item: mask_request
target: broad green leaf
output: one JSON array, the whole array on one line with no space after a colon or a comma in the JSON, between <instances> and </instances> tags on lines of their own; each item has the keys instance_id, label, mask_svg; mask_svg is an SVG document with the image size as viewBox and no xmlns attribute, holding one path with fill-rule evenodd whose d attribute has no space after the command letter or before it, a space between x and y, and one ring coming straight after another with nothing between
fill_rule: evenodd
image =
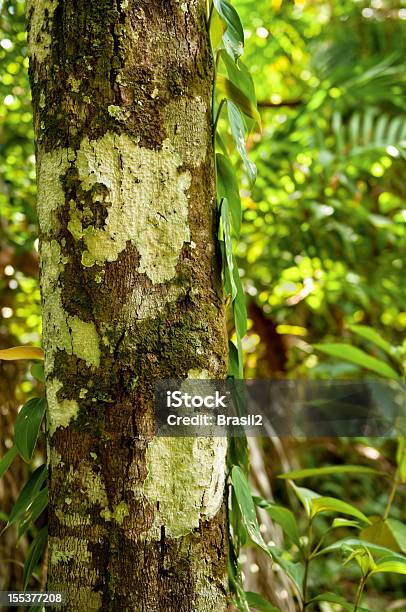
<instances>
[{"instance_id":1,"label":"broad green leaf","mask_svg":"<svg viewBox=\"0 0 406 612\"><path fill-rule=\"evenodd\" d=\"M309 600L309 603L326 602L338 604L346 611L353 612L354 607L353 604L348 603L345 599L338 595L334 593L327 592L319 595Z\"/></svg>"},{"instance_id":2,"label":"broad green leaf","mask_svg":"<svg viewBox=\"0 0 406 612\"><path fill-rule=\"evenodd\" d=\"M304 507L307 515L309 516L311 515L312 501L322 496L317 493L307 488L301 487L296 486L291 480L290 485L293 489L296 495Z\"/></svg>"},{"instance_id":3,"label":"broad green leaf","mask_svg":"<svg viewBox=\"0 0 406 612\"><path fill-rule=\"evenodd\" d=\"M23 459L28 463L31 459L34 451L40 428L46 409L46 399L42 398L32 398L25 404L17 416L14 429L15 437L15 443L19 452Z\"/></svg>"},{"instance_id":4,"label":"broad green leaf","mask_svg":"<svg viewBox=\"0 0 406 612\"><path fill-rule=\"evenodd\" d=\"M252 77L248 68L240 58L237 62L234 62L225 51L220 51L221 58L226 68L229 79L248 97L252 105L256 108L257 106L257 102L254 83Z\"/></svg>"},{"instance_id":5,"label":"broad green leaf","mask_svg":"<svg viewBox=\"0 0 406 612\"><path fill-rule=\"evenodd\" d=\"M373 556L380 557L389 555L397 560L404 561L404 557L402 555L394 553L394 551L385 547L362 540L358 538L344 538L320 550L313 555L314 558L332 552L340 550L344 547L363 547L370 551Z\"/></svg>"},{"instance_id":6,"label":"broad green leaf","mask_svg":"<svg viewBox=\"0 0 406 612\"><path fill-rule=\"evenodd\" d=\"M265 509L273 521L277 523L294 544L296 544L300 549L300 536L296 520L293 514L289 509L279 506L259 497L254 497L253 499L255 504L259 507Z\"/></svg>"},{"instance_id":7,"label":"broad green leaf","mask_svg":"<svg viewBox=\"0 0 406 612\"><path fill-rule=\"evenodd\" d=\"M261 612L279 612L278 608L276 607L267 600L264 597L257 593L247 591L245 594L248 605L252 608Z\"/></svg>"},{"instance_id":8,"label":"broad green leaf","mask_svg":"<svg viewBox=\"0 0 406 612\"><path fill-rule=\"evenodd\" d=\"M39 364L33 364L30 371L33 378L42 383L45 383L45 377L43 365Z\"/></svg>"},{"instance_id":9,"label":"broad green leaf","mask_svg":"<svg viewBox=\"0 0 406 612\"><path fill-rule=\"evenodd\" d=\"M312 500L311 507L311 512L310 516L313 517L324 512L336 512L342 514L349 515L359 519L368 524L371 524L371 521L359 510L352 505L335 498L329 497L319 497Z\"/></svg>"},{"instance_id":10,"label":"broad green leaf","mask_svg":"<svg viewBox=\"0 0 406 612\"><path fill-rule=\"evenodd\" d=\"M238 336L241 340L244 337L247 331L247 314L244 290L243 289L236 260L233 255L233 271L234 281L236 288L237 292L235 298L233 302L233 308L236 330Z\"/></svg>"},{"instance_id":11,"label":"broad green leaf","mask_svg":"<svg viewBox=\"0 0 406 612\"><path fill-rule=\"evenodd\" d=\"M406 525L400 521L395 519L389 518L386 522L401 551L406 554Z\"/></svg>"},{"instance_id":12,"label":"broad green leaf","mask_svg":"<svg viewBox=\"0 0 406 612\"><path fill-rule=\"evenodd\" d=\"M380 348L388 354L393 356L393 350L391 344L381 337L379 333L374 329L368 326L364 325L357 325L348 325L349 329L361 337L371 342Z\"/></svg>"},{"instance_id":13,"label":"broad green leaf","mask_svg":"<svg viewBox=\"0 0 406 612\"><path fill-rule=\"evenodd\" d=\"M330 344L318 344L314 345L314 348L330 356L336 357L350 362L381 375L386 378L397 379L400 377L388 364L369 355L360 349L344 343L332 343Z\"/></svg>"},{"instance_id":14,"label":"broad green leaf","mask_svg":"<svg viewBox=\"0 0 406 612\"><path fill-rule=\"evenodd\" d=\"M230 100L227 103L228 114L233 140L238 152L241 157L248 177L251 184L255 183L256 177L256 166L248 157L245 140L246 134L246 127L242 116L237 106Z\"/></svg>"},{"instance_id":15,"label":"broad green leaf","mask_svg":"<svg viewBox=\"0 0 406 612\"><path fill-rule=\"evenodd\" d=\"M12 448L7 451L0 461L0 478L2 477L4 473L8 470L14 460L14 459L18 454L18 450L16 446L13 446Z\"/></svg>"},{"instance_id":16,"label":"broad green leaf","mask_svg":"<svg viewBox=\"0 0 406 612\"><path fill-rule=\"evenodd\" d=\"M226 145L223 138L222 138L217 129L215 136L215 142L218 147L222 152L224 156L228 158L228 153Z\"/></svg>"},{"instance_id":17,"label":"broad green leaf","mask_svg":"<svg viewBox=\"0 0 406 612\"><path fill-rule=\"evenodd\" d=\"M269 556L280 565L285 572L291 579L299 591L302 589L303 570L303 566L297 563L288 562L275 547L266 545L260 532L253 501L246 476L238 466L235 466L232 471L232 479L234 491L251 541L256 544Z\"/></svg>"},{"instance_id":18,"label":"broad green leaf","mask_svg":"<svg viewBox=\"0 0 406 612\"><path fill-rule=\"evenodd\" d=\"M399 473L402 484L406 482L406 437L403 435L398 435L398 446L396 456L397 465L399 466Z\"/></svg>"},{"instance_id":19,"label":"broad green leaf","mask_svg":"<svg viewBox=\"0 0 406 612\"><path fill-rule=\"evenodd\" d=\"M238 14L234 7L226 0L214 0L214 6L226 25L226 31L224 32L223 39L224 47L231 57L235 60L243 54L244 44L244 34L242 25Z\"/></svg>"},{"instance_id":20,"label":"broad green leaf","mask_svg":"<svg viewBox=\"0 0 406 612\"><path fill-rule=\"evenodd\" d=\"M348 465L344 465L340 466L328 466L320 468L310 468L301 470L297 470L279 475L278 478L283 479L291 479L293 480L316 476L346 473L358 473L383 475L383 472L366 466Z\"/></svg>"},{"instance_id":21,"label":"broad green leaf","mask_svg":"<svg viewBox=\"0 0 406 612\"><path fill-rule=\"evenodd\" d=\"M237 348L230 339L228 343L229 349L229 359L228 372L228 376L232 377L236 379L240 378L239 373L239 367L238 352Z\"/></svg>"},{"instance_id":22,"label":"broad green leaf","mask_svg":"<svg viewBox=\"0 0 406 612\"><path fill-rule=\"evenodd\" d=\"M44 359L44 354L42 349L37 347L29 346L19 346L0 350L0 360L29 360L33 359L42 360Z\"/></svg>"},{"instance_id":23,"label":"broad green leaf","mask_svg":"<svg viewBox=\"0 0 406 612\"><path fill-rule=\"evenodd\" d=\"M216 89L224 95L229 100L230 100L236 104L240 110L253 119L261 126L261 118L257 108L245 94L242 90L229 79L222 75L218 75L216 79Z\"/></svg>"},{"instance_id":24,"label":"broad green leaf","mask_svg":"<svg viewBox=\"0 0 406 612\"><path fill-rule=\"evenodd\" d=\"M246 477L242 471L238 466L234 466L232 473L232 481L237 501L246 525L251 540L262 548L266 552L268 552L268 548L265 543L260 532L254 504L248 482Z\"/></svg>"},{"instance_id":25,"label":"broad green leaf","mask_svg":"<svg viewBox=\"0 0 406 612\"><path fill-rule=\"evenodd\" d=\"M231 289L231 299L234 300L237 294L237 288L235 284L234 276L233 271L234 262L232 250L232 243L230 227L229 211L229 207L227 198L223 198L221 206L221 215L222 225L224 236L225 253L226 257L226 262L229 273L229 278Z\"/></svg>"},{"instance_id":26,"label":"broad green leaf","mask_svg":"<svg viewBox=\"0 0 406 612\"><path fill-rule=\"evenodd\" d=\"M217 49L220 44L222 40L223 35L225 31L225 24L217 11L218 10L213 10L210 23L210 37L213 53Z\"/></svg>"},{"instance_id":27,"label":"broad green leaf","mask_svg":"<svg viewBox=\"0 0 406 612\"><path fill-rule=\"evenodd\" d=\"M383 546L396 552L400 552L401 549L389 525L387 520L385 521L379 516L375 516L371 518L372 524L365 528L360 533L360 537L364 540L377 545Z\"/></svg>"},{"instance_id":28,"label":"broad green leaf","mask_svg":"<svg viewBox=\"0 0 406 612\"><path fill-rule=\"evenodd\" d=\"M30 507L21 520L18 529L18 541L23 537L30 527L39 517L48 505L48 487L44 487L37 495L33 501Z\"/></svg>"},{"instance_id":29,"label":"broad green leaf","mask_svg":"<svg viewBox=\"0 0 406 612\"><path fill-rule=\"evenodd\" d=\"M370 574L373 575L379 573L386 573L386 572L402 574L406 575L406 558L403 562L398 560L388 561L383 561L377 564L375 569Z\"/></svg>"},{"instance_id":30,"label":"broad green leaf","mask_svg":"<svg viewBox=\"0 0 406 612\"><path fill-rule=\"evenodd\" d=\"M228 200L231 216L232 226L237 239L239 238L241 225L242 214L238 183L236 177L235 171L229 159L222 154L218 153L216 156L217 180L217 194L219 199L224 198Z\"/></svg>"},{"instance_id":31,"label":"broad green leaf","mask_svg":"<svg viewBox=\"0 0 406 612\"><path fill-rule=\"evenodd\" d=\"M24 565L23 576L23 589L25 590L27 587L32 574L37 566L41 558L43 550L47 542L48 536L48 529L46 525L38 534L30 545Z\"/></svg>"},{"instance_id":32,"label":"broad green leaf","mask_svg":"<svg viewBox=\"0 0 406 612\"><path fill-rule=\"evenodd\" d=\"M23 488L14 505L9 515L8 526L18 522L23 515L30 507L33 501L36 497L42 486L46 478L47 473L46 464L43 464L32 473L28 481Z\"/></svg>"},{"instance_id":33,"label":"broad green leaf","mask_svg":"<svg viewBox=\"0 0 406 612\"><path fill-rule=\"evenodd\" d=\"M237 348L238 354L239 374L239 379L243 379L244 375L244 361L242 345L242 340L239 334L236 334Z\"/></svg>"}]
</instances>

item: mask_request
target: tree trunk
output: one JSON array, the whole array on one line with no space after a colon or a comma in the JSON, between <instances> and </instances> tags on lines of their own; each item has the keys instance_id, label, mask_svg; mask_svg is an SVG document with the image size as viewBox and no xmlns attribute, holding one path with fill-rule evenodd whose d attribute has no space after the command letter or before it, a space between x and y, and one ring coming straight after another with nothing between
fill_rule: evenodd
<instances>
[{"instance_id":1,"label":"tree trunk","mask_svg":"<svg viewBox=\"0 0 406 612\"><path fill-rule=\"evenodd\" d=\"M226 440L216 438L155 438L154 383L169 378L224 378L226 371L226 335L216 239L215 187L211 123L211 95L213 72L205 16L206 0L29 0L27 9L37 160L43 330L47 382L50 504L49 515L49 589L66 591L69 612L101 610L146 612L220 611L226 608L226 560L227 538L224 486Z\"/></svg>"}]
</instances>

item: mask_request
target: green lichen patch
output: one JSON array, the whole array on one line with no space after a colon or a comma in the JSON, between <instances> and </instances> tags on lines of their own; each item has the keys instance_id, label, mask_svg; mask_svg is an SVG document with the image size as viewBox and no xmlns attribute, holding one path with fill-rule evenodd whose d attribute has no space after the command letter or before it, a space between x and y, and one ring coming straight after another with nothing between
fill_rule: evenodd
<instances>
[{"instance_id":1,"label":"green lichen patch","mask_svg":"<svg viewBox=\"0 0 406 612\"><path fill-rule=\"evenodd\" d=\"M225 438L178 438L156 437L149 445L146 454L148 473L144 486L144 493L149 502L157 508L154 519L154 523L148 534L148 539L159 539L162 525L167 536L175 538L183 536L198 528L201 520L213 518L221 507L225 480L225 461L227 442Z\"/></svg>"},{"instance_id":2,"label":"green lichen patch","mask_svg":"<svg viewBox=\"0 0 406 612\"><path fill-rule=\"evenodd\" d=\"M50 52L52 39L50 34L53 16L60 0L27 0L27 14L29 18L29 47L31 57L40 63L43 62Z\"/></svg>"},{"instance_id":3,"label":"green lichen patch","mask_svg":"<svg viewBox=\"0 0 406 612\"><path fill-rule=\"evenodd\" d=\"M59 350L65 351L69 354L84 360L88 366L100 366L100 358L99 338L94 323L82 321L76 316L70 316L63 308L60 278L68 259L62 255L60 246L56 240L44 241L41 248L41 266L42 270L41 281L41 286L43 298L43 318L45 359L45 371L47 376L53 371L55 354Z\"/></svg>"},{"instance_id":4,"label":"green lichen patch","mask_svg":"<svg viewBox=\"0 0 406 612\"><path fill-rule=\"evenodd\" d=\"M73 317L68 317L68 321L72 342L72 353L85 361L87 365L93 365L97 367L100 365L100 356L99 339L97 331L93 322L84 322L75 316Z\"/></svg>"},{"instance_id":5,"label":"green lichen patch","mask_svg":"<svg viewBox=\"0 0 406 612\"><path fill-rule=\"evenodd\" d=\"M77 154L76 164L82 188L86 191L94 191L100 184L106 188L105 203L109 208L103 229L89 226L83 230L82 235L85 246L82 257L82 264L89 267L96 263L101 265L116 260L129 241L135 246L140 256L139 272L146 274L154 284L166 282L174 277L177 263L184 243L190 240L188 221L188 189L191 183L190 173L178 171L183 162L168 139L164 142L160 150L152 150L140 147L128 136L108 132L98 140L83 139ZM72 231L77 232L78 226L76 221Z\"/></svg>"},{"instance_id":6,"label":"green lichen patch","mask_svg":"<svg viewBox=\"0 0 406 612\"><path fill-rule=\"evenodd\" d=\"M108 114L119 122L125 123L128 119L130 115L130 111L116 105L109 105L108 108Z\"/></svg>"},{"instance_id":7,"label":"green lichen patch","mask_svg":"<svg viewBox=\"0 0 406 612\"><path fill-rule=\"evenodd\" d=\"M86 492L87 497L92 505L99 505L105 508L108 504L108 500L104 484L100 475L96 473L88 466L84 466L81 471L81 478L82 484Z\"/></svg>"},{"instance_id":8,"label":"green lichen patch","mask_svg":"<svg viewBox=\"0 0 406 612\"><path fill-rule=\"evenodd\" d=\"M130 515L129 509L126 503L123 501L117 505L113 511L109 510L108 508L104 508L100 513L100 515L104 520L108 522L113 521L117 523L118 525L122 525L125 518Z\"/></svg>"},{"instance_id":9,"label":"green lichen patch","mask_svg":"<svg viewBox=\"0 0 406 612\"><path fill-rule=\"evenodd\" d=\"M70 166L73 153L70 149L59 148L44 154L39 157L37 167L38 184L37 207L40 228L44 235L52 233L56 234L59 228L59 221L56 213L65 204L65 196L61 180Z\"/></svg>"},{"instance_id":10,"label":"green lichen patch","mask_svg":"<svg viewBox=\"0 0 406 612\"><path fill-rule=\"evenodd\" d=\"M63 387L63 383L55 377L47 383L47 397L48 409L47 413L48 431L50 437L54 434L58 427L67 427L71 421L77 417L79 410L79 406L75 400L58 400L57 394Z\"/></svg>"},{"instance_id":11,"label":"green lichen patch","mask_svg":"<svg viewBox=\"0 0 406 612\"><path fill-rule=\"evenodd\" d=\"M72 536L68 536L63 538L51 537L49 539L50 553L50 561L51 565L55 565L59 563L66 563L72 560L82 563L86 565L88 564L91 558L91 554L88 550L87 545L87 540Z\"/></svg>"}]
</instances>

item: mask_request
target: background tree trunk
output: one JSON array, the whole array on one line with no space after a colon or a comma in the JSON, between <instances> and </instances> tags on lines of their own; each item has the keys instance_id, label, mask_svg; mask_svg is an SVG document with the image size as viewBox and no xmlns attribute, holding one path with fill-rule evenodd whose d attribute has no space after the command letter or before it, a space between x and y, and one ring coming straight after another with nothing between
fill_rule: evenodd
<instances>
[{"instance_id":1,"label":"background tree trunk","mask_svg":"<svg viewBox=\"0 0 406 612\"><path fill-rule=\"evenodd\" d=\"M211 95L213 71L205 19L206 0L30 0L27 9L37 160L43 330L47 378L50 500L49 523L49 588L67 592L69 611L99 610L164 611L219 611L226 608L226 516L224 502L225 439L154 439L154 392L157 379L224 377L226 372L226 335L216 241L215 187L211 126Z\"/></svg>"}]
</instances>

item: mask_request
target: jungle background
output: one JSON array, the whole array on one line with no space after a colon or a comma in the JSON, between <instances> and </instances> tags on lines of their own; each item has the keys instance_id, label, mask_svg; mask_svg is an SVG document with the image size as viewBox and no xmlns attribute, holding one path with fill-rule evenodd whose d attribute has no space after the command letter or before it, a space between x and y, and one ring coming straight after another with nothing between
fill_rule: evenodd
<instances>
[{"instance_id":1,"label":"jungle background","mask_svg":"<svg viewBox=\"0 0 406 612\"><path fill-rule=\"evenodd\" d=\"M295 0L234 0L245 29L245 60L254 78L263 127L252 132L249 141L250 155L259 169L256 184L251 188L239 164L243 218L241 235L236 253L248 304L249 328L243 343L246 378L363 378L368 370L350 360L326 355L314 346L337 341L355 346L394 366L389 353L352 330L353 325L364 325L378 332L399 356L405 353L406 303L405 262L406 240L406 186L405 182L406 126L405 104L406 94L406 2L390 0ZM0 8L0 347L41 344L41 321L38 273L34 139L30 101L24 3L20 0L3 0ZM396 441L380 438L295 440L274 438L250 441L252 486L262 496L292 507L300 525L303 511L277 475L292 469L351 464L370 466L387 472L394 468ZM304 485L321 493L350 501L368 515L382 515L389 493L385 478L337 473L324 478L309 478ZM17 411L41 386L24 362L0 362L0 458L12 445L12 433ZM247 544L241 555L246 590L258 592L272 600L272 590L278 588L288 611L288 587L260 552ZM0 589L21 589L24 558L33 534L25 533L16 549L16 530L12 528L0 536ZM339 557L315 559L309 583L315 594L329 589L340 578L335 590L351 601L358 568L349 565L342 571ZM372 578L366 593L370 610L406 609L405 577L382 573ZM0 531L26 478L28 466L16 459L12 471L0 480ZM400 486L390 513L396 519L405 520L405 491ZM269 539L281 539L280 531L262 514L261 532ZM33 573L32 588L43 586L45 572ZM45 449L41 444L30 469L41 463ZM337 604L323 602L320 611L341 610ZM405 552L406 537L399 549Z\"/></svg>"}]
</instances>

